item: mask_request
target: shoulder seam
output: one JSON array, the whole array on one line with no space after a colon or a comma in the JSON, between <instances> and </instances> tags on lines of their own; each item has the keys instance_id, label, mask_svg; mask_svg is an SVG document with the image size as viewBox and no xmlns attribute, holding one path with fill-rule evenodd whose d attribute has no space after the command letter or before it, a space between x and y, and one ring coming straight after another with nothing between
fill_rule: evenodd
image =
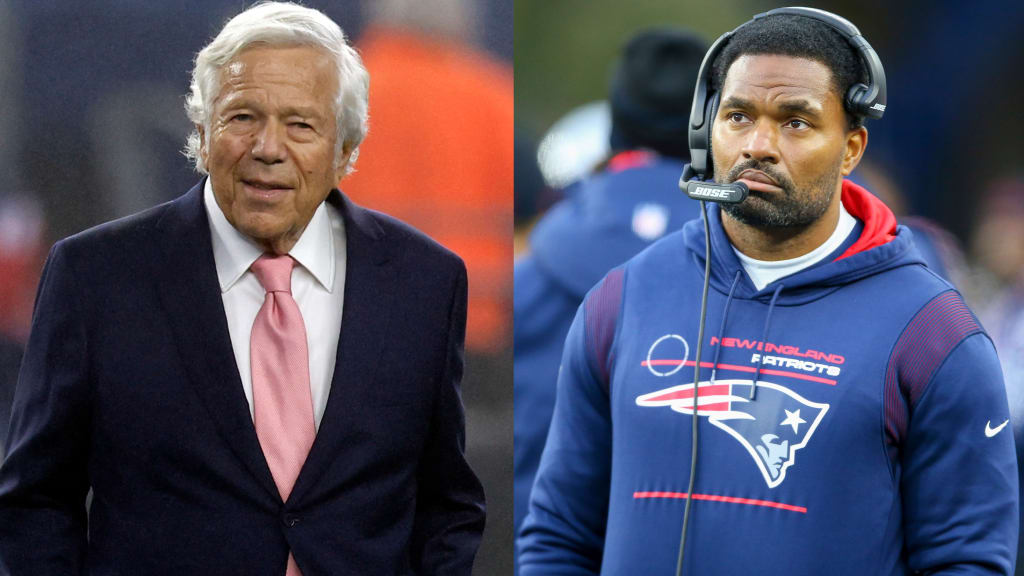
<instances>
[{"instance_id":1,"label":"shoulder seam","mask_svg":"<svg viewBox=\"0 0 1024 576\"><path fill-rule=\"evenodd\" d=\"M896 442L900 442L904 436L914 409L920 398L928 388L935 373L942 365L950 353L965 339L984 330L955 289L948 289L937 294L923 305L908 322L891 349L885 372L883 388L883 409L886 434ZM946 319L941 324L936 321Z\"/></svg>"},{"instance_id":2,"label":"shoulder seam","mask_svg":"<svg viewBox=\"0 0 1024 576\"><path fill-rule=\"evenodd\" d=\"M610 375L611 359L614 354L612 347L616 333L622 303L623 267L613 269L588 293L583 302L584 326L584 341L589 363L594 374L601 382L606 393L610 393Z\"/></svg>"}]
</instances>

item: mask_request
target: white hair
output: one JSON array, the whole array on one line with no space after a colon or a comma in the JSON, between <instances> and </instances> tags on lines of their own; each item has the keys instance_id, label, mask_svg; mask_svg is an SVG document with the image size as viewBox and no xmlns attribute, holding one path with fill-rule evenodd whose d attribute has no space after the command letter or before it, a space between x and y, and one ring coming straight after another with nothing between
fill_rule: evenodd
<instances>
[{"instance_id":1,"label":"white hair","mask_svg":"<svg viewBox=\"0 0 1024 576\"><path fill-rule=\"evenodd\" d=\"M214 39L197 54L193 71L189 94L186 98L185 107L190 120L209 134L214 100L219 94L222 69L243 50L254 44L274 46L309 46L325 50L334 60L338 68L339 85L334 105L337 134L335 161L340 160L343 149L352 150L345 173L350 173L358 155L358 147L367 133L369 76L357 52L349 45L341 28L322 12L287 2L261 2L231 19ZM188 137L185 154L195 165L196 170L205 174L207 169L200 153L201 140L197 127Z\"/></svg>"}]
</instances>

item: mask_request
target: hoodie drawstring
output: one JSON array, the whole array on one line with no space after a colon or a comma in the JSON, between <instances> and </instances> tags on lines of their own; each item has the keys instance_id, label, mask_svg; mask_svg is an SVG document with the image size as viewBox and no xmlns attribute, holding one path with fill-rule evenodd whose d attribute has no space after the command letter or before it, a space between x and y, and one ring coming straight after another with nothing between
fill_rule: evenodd
<instances>
[{"instance_id":1,"label":"hoodie drawstring","mask_svg":"<svg viewBox=\"0 0 1024 576\"><path fill-rule=\"evenodd\" d=\"M774 307L777 299L784 286L780 283L774 292L770 302L769 307L761 340L762 346L767 347L767 336ZM763 365L764 349L758 356L758 363L749 398L750 400L754 400L761 370Z\"/></svg>"},{"instance_id":2,"label":"hoodie drawstring","mask_svg":"<svg viewBox=\"0 0 1024 576\"><path fill-rule=\"evenodd\" d=\"M719 344L716 350L714 358L711 366L712 370L710 380L711 384L715 383L718 364L722 347L721 341L723 336L728 316L730 306L734 293L742 274L742 270L737 270L735 277L730 289L723 311L723 315L718 337Z\"/></svg>"}]
</instances>

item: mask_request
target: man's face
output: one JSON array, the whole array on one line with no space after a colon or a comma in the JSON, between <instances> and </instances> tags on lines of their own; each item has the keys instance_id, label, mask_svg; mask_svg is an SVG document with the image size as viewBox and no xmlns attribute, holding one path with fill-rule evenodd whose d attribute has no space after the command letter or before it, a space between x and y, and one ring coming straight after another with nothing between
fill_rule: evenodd
<instances>
[{"instance_id":1,"label":"man's face","mask_svg":"<svg viewBox=\"0 0 1024 576\"><path fill-rule=\"evenodd\" d=\"M761 436L762 444L755 447L758 452L762 457L766 465L772 479L777 479L783 466L789 459L789 441L785 440L779 441L779 436L772 434L765 434Z\"/></svg>"},{"instance_id":2,"label":"man's face","mask_svg":"<svg viewBox=\"0 0 1024 576\"><path fill-rule=\"evenodd\" d=\"M277 47L255 46L242 51L222 69L220 91L213 105L211 124L208 133L200 127L201 153L209 172L216 201L233 227L273 252L286 253L298 239L317 208L344 173L350 150L344 150L340 160L335 157L337 134L333 102L338 88L338 72L325 51L310 47Z\"/></svg>"},{"instance_id":3,"label":"man's face","mask_svg":"<svg viewBox=\"0 0 1024 576\"><path fill-rule=\"evenodd\" d=\"M841 99L832 85L831 70L824 64L813 60L777 55L745 55L736 59L727 71L712 135L712 147L716 181L725 183L739 181L746 183L750 189L749 198L737 205L723 205L723 210L741 223L760 228L787 228L806 227L823 216L841 185L841 175L848 175L856 165L866 143L866 129L849 131Z\"/></svg>"}]
</instances>

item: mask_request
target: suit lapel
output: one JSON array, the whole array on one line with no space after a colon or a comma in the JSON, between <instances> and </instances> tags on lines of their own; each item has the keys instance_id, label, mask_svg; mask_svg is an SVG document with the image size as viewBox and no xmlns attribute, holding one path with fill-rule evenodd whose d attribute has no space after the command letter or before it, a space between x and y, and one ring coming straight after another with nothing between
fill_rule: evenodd
<instances>
[{"instance_id":1,"label":"suit lapel","mask_svg":"<svg viewBox=\"0 0 1024 576\"><path fill-rule=\"evenodd\" d=\"M341 329L334 372L326 409L315 441L290 497L290 501L298 501L323 473L345 443L346 436L351 430L350 423L362 405L360 394L373 380L391 317L394 281L394 268L388 265L389 256L382 229L367 212L335 190L327 199L341 211L344 218L347 243L346 277Z\"/></svg>"},{"instance_id":2,"label":"suit lapel","mask_svg":"<svg viewBox=\"0 0 1024 576\"><path fill-rule=\"evenodd\" d=\"M163 260L153 267L153 274L161 301L165 308L179 349L190 376L190 380L223 438L262 486L275 497L280 498L259 443L248 408L230 341L213 255L210 229L205 210L201 183L171 205L157 224Z\"/></svg>"}]
</instances>

